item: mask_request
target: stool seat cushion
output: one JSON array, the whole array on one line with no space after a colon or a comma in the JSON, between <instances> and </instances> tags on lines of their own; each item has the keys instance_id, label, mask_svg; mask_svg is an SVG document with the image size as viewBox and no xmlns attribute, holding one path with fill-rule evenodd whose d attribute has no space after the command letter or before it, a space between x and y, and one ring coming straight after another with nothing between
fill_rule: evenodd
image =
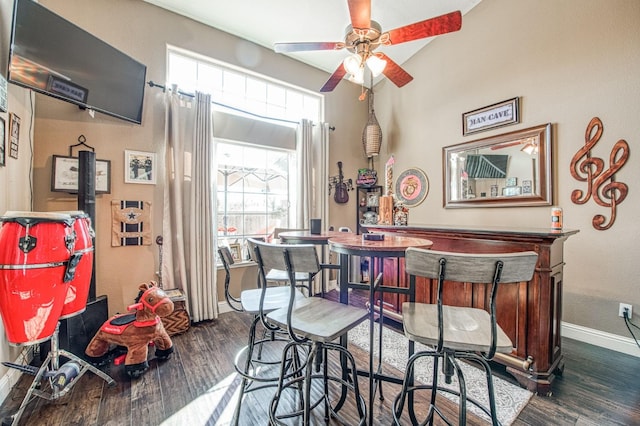
<instances>
[{"instance_id":1,"label":"stool seat cushion","mask_svg":"<svg viewBox=\"0 0 640 426\"><path fill-rule=\"evenodd\" d=\"M284 270L272 269L267 273L266 278L267 281L285 281L288 285L289 277L288 272ZM295 279L298 283L298 281L309 281L309 274L305 273L297 272L295 275Z\"/></svg>"},{"instance_id":2,"label":"stool seat cushion","mask_svg":"<svg viewBox=\"0 0 640 426\"><path fill-rule=\"evenodd\" d=\"M293 330L296 334L318 342L331 342L359 324L368 317L368 312L364 309L359 308L316 297L297 300L293 308L291 320ZM272 312L267 315L269 319L284 328L287 328L287 307Z\"/></svg>"},{"instance_id":3,"label":"stool seat cushion","mask_svg":"<svg viewBox=\"0 0 640 426\"><path fill-rule=\"evenodd\" d=\"M283 307L287 307L289 303L290 295L291 290L289 286L284 286L280 287L267 287L263 307L263 312L267 313ZM256 289L246 290L241 293L241 303L243 311L253 314L260 314L260 301L262 289ZM300 291L296 289L296 299L300 298L304 299L305 297Z\"/></svg>"},{"instance_id":4,"label":"stool seat cushion","mask_svg":"<svg viewBox=\"0 0 640 426\"><path fill-rule=\"evenodd\" d=\"M481 309L443 305L443 312L443 344L445 348L462 351L476 351L485 352L489 351L491 342L491 319L489 313ZM403 322L405 334L409 339L430 346L436 346L438 342L438 318L437 305L431 304L405 302L402 306ZM508 353L512 352L513 346L510 339L498 325L497 328L497 352Z\"/></svg>"}]
</instances>

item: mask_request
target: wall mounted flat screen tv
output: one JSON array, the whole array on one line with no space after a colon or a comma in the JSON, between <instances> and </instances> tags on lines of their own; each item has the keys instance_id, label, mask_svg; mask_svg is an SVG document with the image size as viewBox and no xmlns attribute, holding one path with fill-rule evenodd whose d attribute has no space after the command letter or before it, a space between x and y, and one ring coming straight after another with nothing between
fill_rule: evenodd
<instances>
[{"instance_id":1,"label":"wall mounted flat screen tv","mask_svg":"<svg viewBox=\"0 0 640 426\"><path fill-rule=\"evenodd\" d=\"M35 91L90 109L138 124L141 124L146 72L146 66L49 10L41 5L30 0L15 0L8 70L8 81Z\"/></svg>"}]
</instances>

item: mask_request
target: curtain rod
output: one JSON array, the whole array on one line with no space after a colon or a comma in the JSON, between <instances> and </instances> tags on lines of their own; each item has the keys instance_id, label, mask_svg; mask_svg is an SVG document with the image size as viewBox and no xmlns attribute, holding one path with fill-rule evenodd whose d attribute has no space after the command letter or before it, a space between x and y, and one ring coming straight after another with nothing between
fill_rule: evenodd
<instances>
[{"instance_id":1,"label":"curtain rod","mask_svg":"<svg viewBox=\"0 0 640 426\"><path fill-rule=\"evenodd\" d=\"M264 116L234 107L214 101L212 99L211 103L222 107L227 108L262 119L278 121L293 124L299 124L299 122L283 119L271 117ZM166 86L158 84L151 80L146 83L151 87L160 88L164 91L166 91ZM192 93L184 92L179 90L176 92L181 95L193 98L196 96ZM328 128L332 131L336 129L333 125Z\"/></svg>"}]
</instances>

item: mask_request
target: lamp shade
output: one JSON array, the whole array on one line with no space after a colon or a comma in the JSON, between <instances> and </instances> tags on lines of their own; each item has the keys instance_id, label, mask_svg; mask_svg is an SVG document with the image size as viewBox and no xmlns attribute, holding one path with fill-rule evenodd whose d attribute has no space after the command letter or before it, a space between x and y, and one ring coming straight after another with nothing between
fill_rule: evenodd
<instances>
[{"instance_id":1,"label":"lamp shade","mask_svg":"<svg viewBox=\"0 0 640 426\"><path fill-rule=\"evenodd\" d=\"M348 56L344 59L343 64L345 69L349 74L356 75L361 68L362 62L362 58L357 54L353 54Z\"/></svg>"},{"instance_id":2,"label":"lamp shade","mask_svg":"<svg viewBox=\"0 0 640 426\"><path fill-rule=\"evenodd\" d=\"M371 55L367 60L366 63L371 72L373 77L378 77L382 73L386 66L387 62L375 55Z\"/></svg>"}]
</instances>

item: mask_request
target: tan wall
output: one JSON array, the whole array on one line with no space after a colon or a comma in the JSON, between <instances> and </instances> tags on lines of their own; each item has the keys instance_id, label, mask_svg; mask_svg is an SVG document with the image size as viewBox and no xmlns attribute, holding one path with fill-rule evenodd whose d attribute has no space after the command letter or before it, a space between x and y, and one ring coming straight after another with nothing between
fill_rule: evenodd
<instances>
[{"instance_id":1,"label":"tan wall","mask_svg":"<svg viewBox=\"0 0 640 426\"><path fill-rule=\"evenodd\" d=\"M425 202L409 212L409 223L416 224L550 226L549 207L462 209L443 209L442 147L550 122L553 126L555 175L554 181L555 203L563 208L565 227L581 230L579 234L568 239L565 245L564 308L563 317L566 322L630 338L622 320L617 315L619 302L631 303L640 313L640 296L638 248L640 205L640 170L635 152L640 140L638 121L640 114L640 2L633 0L540 0L533 2L502 0L485 0L464 17L461 32L439 37L404 65L416 79L400 91L386 80L376 87L376 112L384 133L382 160L386 160L391 153L395 154L397 174L411 166L421 167L429 176L430 192ZM595 214L611 217L610 210L595 204L593 200L583 205L575 205L570 198L573 189L586 189L586 184L573 179L570 174L570 160L585 143L585 129L590 120L597 115L604 123L604 135L592 153L603 160L608 169L611 148L620 139L626 139L632 151L628 162L616 175L616 180L629 186L628 197L619 205L615 224L607 231L596 231L590 222ZM522 123L466 137L461 136L462 113L517 96L521 98Z\"/></svg>"},{"instance_id":2,"label":"tan wall","mask_svg":"<svg viewBox=\"0 0 640 426\"><path fill-rule=\"evenodd\" d=\"M67 155L69 145L75 144L80 134L85 135L88 144L95 147L98 159L111 160L112 174L112 194L98 195L96 205L96 223L97 294L107 294L111 312L121 311L135 298L138 283L155 278L158 259L157 245L137 247L110 247L110 200L143 200L152 202L154 238L161 233L162 181L155 185L124 184L123 158L125 149L159 152L164 133L164 110L161 90L146 87L143 123L139 126L98 114L93 118L76 107L44 96L37 95L38 113L36 117L34 171L35 201L34 210L68 210L76 207L76 198L50 191L51 158L52 154ZM235 65L244 66L266 75L315 91L325 82L328 74L221 32L140 1L116 0L71 1L67 0L42 0L42 4L148 66L147 80L165 82L165 46L169 44L197 52ZM358 101L359 87L342 83L326 101L326 120L337 129L331 136L331 146L345 146L353 140L358 141L366 119L366 106ZM357 160L358 149L340 155L341 148L332 153L332 165L341 158L352 171L363 165L364 158ZM252 51L254 66L246 66L247 61L238 54ZM356 112L353 116L343 113L345 109Z\"/></svg>"}]
</instances>

